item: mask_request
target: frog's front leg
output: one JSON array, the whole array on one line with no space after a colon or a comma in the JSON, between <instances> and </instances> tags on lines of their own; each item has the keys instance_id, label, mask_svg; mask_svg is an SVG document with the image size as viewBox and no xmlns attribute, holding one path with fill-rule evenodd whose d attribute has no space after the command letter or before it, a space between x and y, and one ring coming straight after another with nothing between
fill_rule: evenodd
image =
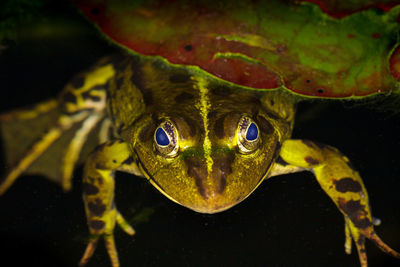
<instances>
[{"instance_id":1,"label":"frog's front leg","mask_svg":"<svg viewBox=\"0 0 400 267\"><path fill-rule=\"evenodd\" d=\"M381 250L395 257L400 258L400 254L392 249L382 241L374 231L373 222L366 189L359 174L352 166L347 157L342 154L335 148L305 140L288 140L283 143L281 150L279 159L271 171L270 177L285 173L308 170L314 173L318 182L322 188L334 202L344 216L345 220L345 233L346 235L345 248L346 253L351 253L351 237L355 242L360 260L361 266L367 267L367 258L365 248L365 237L374 242Z\"/></svg>"},{"instance_id":2,"label":"frog's front leg","mask_svg":"<svg viewBox=\"0 0 400 267\"><path fill-rule=\"evenodd\" d=\"M88 262L94 251L100 237L104 238L106 247L113 267L119 266L118 256L114 241L113 230L117 222L123 230L130 235L134 235L134 230L123 218L116 209L114 201L114 174L116 170L123 170L132 172L132 162L128 144L119 140L113 140L105 143L97 147L90 155L85 165L83 187L83 196L87 218L91 236L90 241L80 262L80 266L84 266Z\"/></svg>"}]
</instances>

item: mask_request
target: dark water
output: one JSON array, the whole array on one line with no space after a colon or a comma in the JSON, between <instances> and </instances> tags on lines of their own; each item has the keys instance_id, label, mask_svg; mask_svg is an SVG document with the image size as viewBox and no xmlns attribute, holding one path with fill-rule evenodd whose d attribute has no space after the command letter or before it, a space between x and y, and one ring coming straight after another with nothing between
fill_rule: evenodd
<instances>
[{"instance_id":1,"label":"dark water","mask_svg":"<svg viewBox=\"0 0 400 267\"><path fill-rule=\"evenodd\" d=\"M356 250L351 256L344 255L344 225L343 218L329 198L324 194L311 174L300 173L278 177L265 182L244 202L223 213L212 215L199 214L173 203L161 195L144 180L122 174L117 174L116 202L121 212L127 219L132 221L137 233L133 238L116 228L115 235L122 266L359 266ZM294 137L311 139L337 147L348 156L359 170L369 192L373 214L382 220L382 225L376 228L382 239L396 249L400 249L400 117L373 111L365 107L351 108L339 102L328 102L324 104L313 103L301 104ZM23 176L0 200L0 253L2 262L12 261L14 266L76 266L84 250L87 237L87 229L81 195L81 167L75 171L74 190L65 195L60 188L41 177ZM36 21L47 25L39 35L34 22L25 28L19 41L0 55L0 75L1 85L0 108L4 111L40 101L56 95L72 75L88 66L100 57L115 50L82 25L82 20L68 10L62 12L58 9ZM400 260L395 260L367 242L367 248L370 266L400 266ZM109 259L101 242L89 266L109 266Z\"/></svg>"}]
</instances>

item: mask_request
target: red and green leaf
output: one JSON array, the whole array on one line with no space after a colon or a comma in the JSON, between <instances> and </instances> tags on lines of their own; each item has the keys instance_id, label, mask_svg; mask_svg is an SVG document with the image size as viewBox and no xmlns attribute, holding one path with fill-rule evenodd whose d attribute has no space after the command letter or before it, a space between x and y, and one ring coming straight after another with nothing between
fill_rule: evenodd
<instances>
[{"instance_id":1,"label":"red and green leaf","mask_svg":"<svg viewBox=\"0 0 400 267\"><path fill-rule=\"evenodd\" d=\"M103 0L75 0L77 5L88 18L110 39L125 48L146 55L160 55L171 63L196 66L208 73L227 81L244 86L259 89L270 89L282 87L301 95L321 97L350 97L364 96L381 92L390 92L399 86L400 74L400 58L397 46L399 42L400 22L400 1L354 0L348 2L331 0L289 1L270 0L266 1L167 1L155 0L151 1Z\"/></svg>"}]
</instances>

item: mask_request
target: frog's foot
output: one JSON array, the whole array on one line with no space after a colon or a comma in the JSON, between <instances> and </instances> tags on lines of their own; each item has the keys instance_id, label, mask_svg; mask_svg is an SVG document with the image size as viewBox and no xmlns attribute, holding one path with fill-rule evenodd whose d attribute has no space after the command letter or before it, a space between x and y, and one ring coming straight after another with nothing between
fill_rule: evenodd
<instances>
[{"instance_id":1,"label":"frog's foot","mask_svg":"<svg viewBox=\"0 0 400 267\"><path fill-rule=\"evenodd\" d=\"M396 258L400 258L400 254L391 248L381 240L374 230L372 224L364 229L358 228L354 225L348 217L345 217L345 251L347 254L351 254L351 243L353 238L355 243L359 257L361 266L366 267L368 266L367 262L367 258L365 246L365 239L368 238L378 247L384 252Z\"/></svg>"},{"instance_id":2,"label":"frog's foot","mask_svg":"<svg viewBox=\"0 0 400 267\"><path fill-rule=\"evenodd\" d=\"M102 231L95 230L95 225L89 225L91 232L94 233L91 238L79 263L79 267L85 266L89 261L93 254L96 249L100 237L104 238L106 248L109 255L110 260L113 267L117 267L120 266L113 233L113 226L109 226L105 225L103 221L97 220L97 224L102 225L103 223L104 227L103 229L107 229L111 228L111 233L107 233ZM116 221L118 224L125 232L131 236L135 234L134 230L117 210Z\"/></svg>"},{"instance_id":3,"label":"frog's foot","mask_svg":"<svg viewBox=\"0 0 400 267\"><path fill-rule=\"evenodd\" d=\"M37 159L56 141L60 138L63 133L69 129L75 124L84 120L89 116L85 113L82 113L75 116L61 115L58 119L56 126L50 129L37 141L26 151L24 155L15 166L12 167L10 171L6 174L5 178L1 179L0 184L0 195L4 194L7 190L16 180L20 175L30 167L33 162Z\"/></svg>"}]
</instances>

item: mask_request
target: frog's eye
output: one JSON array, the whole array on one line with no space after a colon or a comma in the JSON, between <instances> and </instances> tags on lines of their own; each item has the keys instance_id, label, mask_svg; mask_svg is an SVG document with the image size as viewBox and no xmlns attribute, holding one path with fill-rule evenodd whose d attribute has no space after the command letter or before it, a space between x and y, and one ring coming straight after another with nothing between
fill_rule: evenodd
<instances>
[{"instance_id":1,"label":"frog's eye","mask_svg":"<svg viewBox=\"0 0 400 267\"><path fill-rule=\"evenodd\" d=\"M259 129L257 125L251 118L247 116L243 116L239 122L238 127L238 143L239 151L242 153L246 154L254 152L258 147L260 142L260 134Z\"/></svg>"},{"instance_id":2,"label":"frog's eye","mask_svg":"<svg viewBox=\"0 0 400 267\"><path fill-rule=\"evenodd\" d=\"M169 121L164 121L166 122L162 122L156 130L154 134L154 140L156 149L163 155L165 156L172 157L176 156L178 151L179 146L178 141L178 134L176 128L173 123Z\"/></svg>"}]
</instances>

